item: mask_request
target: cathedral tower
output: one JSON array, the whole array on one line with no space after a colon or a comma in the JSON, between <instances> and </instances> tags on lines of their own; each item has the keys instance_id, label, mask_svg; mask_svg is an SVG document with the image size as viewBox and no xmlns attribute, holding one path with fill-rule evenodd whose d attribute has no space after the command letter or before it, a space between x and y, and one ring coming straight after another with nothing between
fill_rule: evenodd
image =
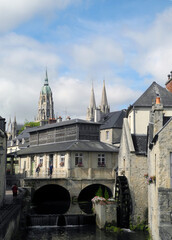
<instances>
[{"instance_id":1,"label":"cathedral tower","mask_svg":"<svg viewBox=\"0 0 172 240\"><path fill-rule=\"evenodd\" d=\"M103 85L102 96L100 109L101 111L101 113L106 114L110 112L110 108L108 104L107 98L105 85L105 81L104 80Z\"/></svg>"},{"instance_id":2,"label":"cathedral tower","mask_svg":"<svg viewBox=\"0 0 172 240\"><path fill-rule=\"evenodd\" d=\"M93 86L92 87L91 94L89 108L88 106L87 113L87 120L90 121L94 121L96 106L95 98Z\"/></svg>"},{"instance_id":3,"label":"cathedral tower","mask_svg":"<svg viewBox=\"0 0 172 240\"><path fill-rule=\"evenodd\" d=\"M105 84L105 80L103 83L102 98L101 100L101 104L98 109L97 107L96 109L96 105L95 98L93 87L92 86L91 95L90 102L89 106L87 110L87 115L86 119L89 121L99 122L104 116L110 112L110 108L108 104L107 98Z\"/></svg>"},{"instance_id":4,"label":"cathedral tower","mask_svg":"<svg viewBox=\"0 0 172 240\"><path fill-rule=\"evenodd\" d=\"M50 118L54 118L54 108L52 92L48 82L48 78L47 71L46 72L46 77L44 83L44 87L43 85L42 89L40 93L40 96L38 106L38 110L37 121L48 120Z\"/></svg>"}]
</instances>

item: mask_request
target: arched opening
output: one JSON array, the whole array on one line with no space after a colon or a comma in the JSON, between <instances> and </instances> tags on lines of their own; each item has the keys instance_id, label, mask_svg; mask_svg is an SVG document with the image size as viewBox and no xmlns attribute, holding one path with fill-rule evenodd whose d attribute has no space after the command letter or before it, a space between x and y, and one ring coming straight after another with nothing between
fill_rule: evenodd
<instances>
[{"instance_id":1,"label":"arched opening","mask_svg":"<svg viewBox=\"0 0 172 240\"><path fill-rule=\"evenodd\" d=\"M35 212L38 214L63 214L67 212L70 206L70 196L69 192L65 188L58 185L52 184L48 184L50 185L46 185L38 189L34 194L32 202L35 208Z\"/></svg>"},{"instance_id":2,"label":"arched opening","mask_svg":"<svg viewBox=\"0 0 172 240\"><path fill-rule=\"evenodd\" d=\"M88 213L86 214L90 214L93 213L92 208L92 204L91 199L95 197L93 196L96 196L96 194L99 188L101 187L102 191L102 195L103 197L105 193L105 189L107 189L107 190L109 197L112 197L112 193L110 189L107 187L101 184L94 184L89 186L88 186L81 191L78 198L78 202L79 206L83 212Z\"/></svg>"}]
</instances>

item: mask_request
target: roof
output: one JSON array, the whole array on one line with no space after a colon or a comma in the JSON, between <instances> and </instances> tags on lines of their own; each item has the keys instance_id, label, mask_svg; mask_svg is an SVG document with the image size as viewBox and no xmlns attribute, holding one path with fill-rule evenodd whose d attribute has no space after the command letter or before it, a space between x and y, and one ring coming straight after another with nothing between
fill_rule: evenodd
<instances>
[{"instance_id":1,"label":"roof","mask_svg":"<svg viewBox=\"0 0 172 240\"><path fill-rule=\"evenodd\" d=\"M158 95L160 96L161 102L163 105L163 107L172 107L172 93L167 90L166 88L162 87L158 84L155 82L153 82L147 90L134 102L133 106L136 107L152 107L152 103L154 103L157 96Z\"/></svg>"},{"instance_id":2,"label":"roof","mask_svg":"<svg viewBox=\"0 0 172 240\"><path fill-rule=\"evenodd\" d=\"M29 130L30 132L30 128L27 128L23 130L15 139L24 139L22 138L27 139L30 137Z\"/></svg>"},{"instance_id":3,"label":"roof","mask_svg":"<svg viewBox=\"0 0 172 240\"><path fill-rule=\"evenodd\" d=\"M100 125L100 130L114 128L120 128L122 129L123 122L123 118L124 118L126 114L126 110L120 110L122 111L117 111L109 113L104 117L104 120L101 126Z\"/></svg>"},{"instance_id":4,"label":"roof","mask_svg":"<svg viewBox=\"0 0 172 240\"><path fill-rule=\"evenodd\" d=\"M170 118L169 119L163 126L155 135L153 138L151 143L150 144L149 148L151 149L153 147L153 143L155 143L157 141L158 137L158 136L166 127L172 120L172 117Z\"/></svg>"},{"instance_id":5,"label":"roof","mask_svg":"<svg viewBox=\"0 0 172 240\"><path fill-rule=\"evenodd\" d=\"M56 123L48 124L45 125L40 127L36 127L30 128L29 132L31 133L32 132L44 130L58 127L70 125L78 123L81 124L79 123L94 125L100 125L100 123L97 123L89 121L78 119L71 119L73 120L69 120Z\"/></svg>"},{"instance_id":6,"label":"roof","mask_svg":"<svg viewBox=\"0 0 172 240\"><path fill-rule=\"evenodd\" d=\"M136 154L138 154L145 155L147 152L147 135L134 135L133 133L132 138Z\"/></svg>"},{"instance_id":7,"label":"roof","mask_svg":"<svg viewBox=\"0 0 172 240\"><path fill-rule=\"evenodd\" d=\"M118 148L114 146L102 142L96 141L83 140L79 141L72 141L64 142L49 144L42 145L30 147L23 149L19 150L17 153L18 156L33 154L39 154L56 152L73 151L92 152L118 152Z\"/></svg>"}]
</instances>

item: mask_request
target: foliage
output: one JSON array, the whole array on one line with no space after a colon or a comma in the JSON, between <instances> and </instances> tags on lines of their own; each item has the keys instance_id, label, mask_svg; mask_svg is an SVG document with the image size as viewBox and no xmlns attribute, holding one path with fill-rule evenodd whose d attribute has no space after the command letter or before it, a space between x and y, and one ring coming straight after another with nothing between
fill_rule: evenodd
<instances>
[{"instance_id":1,"label":"foliage","mask_svg":"<svg viewBox=\"0 0 172 240\"><path fill-rule=\"evenodd\" d=\"M97 192L96 191L96 196L101 197L103 197L103 194L101 186L100 186Z\"/></svg>"},{"instance_id":2,"label":"foliage","mask_svg":"<svg viewBox=\"0 0 172 240\"><path fill-rule=\"evenodd\" d=\"M129 225L130 230L137 231L148 231L148 226L146 221L140 221L140 217L137 218L137 223L138 224L134 225L130 222L130 227Z\"/></svg>"},{"instance_id":3,"label":"foliage","mask_svg":"<svg viewBox=\"0 0 172 240\"><path fill-rule=\"evenodd\" d=\"M115 232L113 233L118 233L122 232L122 229L118 227L114 226L107 226L105 227L106 231Z\"/></svg>"},{"instance_id":4,"label":"foliage","mask_svg":"<svg viewBox=\"0 0 172 240\"><path fill-rule=\"evenodd\" d=\"M148 185L153 184L151 183L156 183L156 176L150 176L149 178L148 174L144 174L144 178L145 178Z\"/></svg>"},{"instance_id":5,"label":"foliage","mask_svg":"<svg viewBox=\"0 0 172 240\"><path fill-rule=\"evenodd\" d=\"M104 197L107 201L109 198L109 194L107 190L107 188L105 188Z\"/></svg>"},{"instance_id":6,"label":"foliage","mask_svg":"<svg viewBox=\"0 0 172 240\"><path fill-rule=\"evenodd\" d=\"M26 128L24 127L35 127L40 126L40 122L25 122L24 126L20 129L19 134Z\"/></svg>"}]
</instances>

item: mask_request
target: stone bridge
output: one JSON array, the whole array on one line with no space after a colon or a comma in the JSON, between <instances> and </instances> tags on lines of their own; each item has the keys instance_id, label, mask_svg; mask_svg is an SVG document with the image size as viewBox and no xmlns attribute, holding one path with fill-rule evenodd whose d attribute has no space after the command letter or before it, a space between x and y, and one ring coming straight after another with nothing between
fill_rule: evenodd
<instances>
[{"instance_id":1,"label":"stone bridge","mask_svg":"<svg viewBox=\"0 0 172 240\"><path fill-rule=\"evenodd\" d=\"M105 189L107 189L109 196L114 196L115 179L88 179L56 178L25 178L22 183L23 187L28 188L31 194L31 198L33 202L36 202L39 206L45 197L45 201L49 201L48 196L53 196L49 198L51 203L53 197L53 202L58 201L64 202L67 201L69 206L66 211L66 212L71 214L75 213L80 214L83 210L79 202L87 201L90 205L92 199L99 188L101 186L104 195Z\"/></svg>"}]
</instances>

